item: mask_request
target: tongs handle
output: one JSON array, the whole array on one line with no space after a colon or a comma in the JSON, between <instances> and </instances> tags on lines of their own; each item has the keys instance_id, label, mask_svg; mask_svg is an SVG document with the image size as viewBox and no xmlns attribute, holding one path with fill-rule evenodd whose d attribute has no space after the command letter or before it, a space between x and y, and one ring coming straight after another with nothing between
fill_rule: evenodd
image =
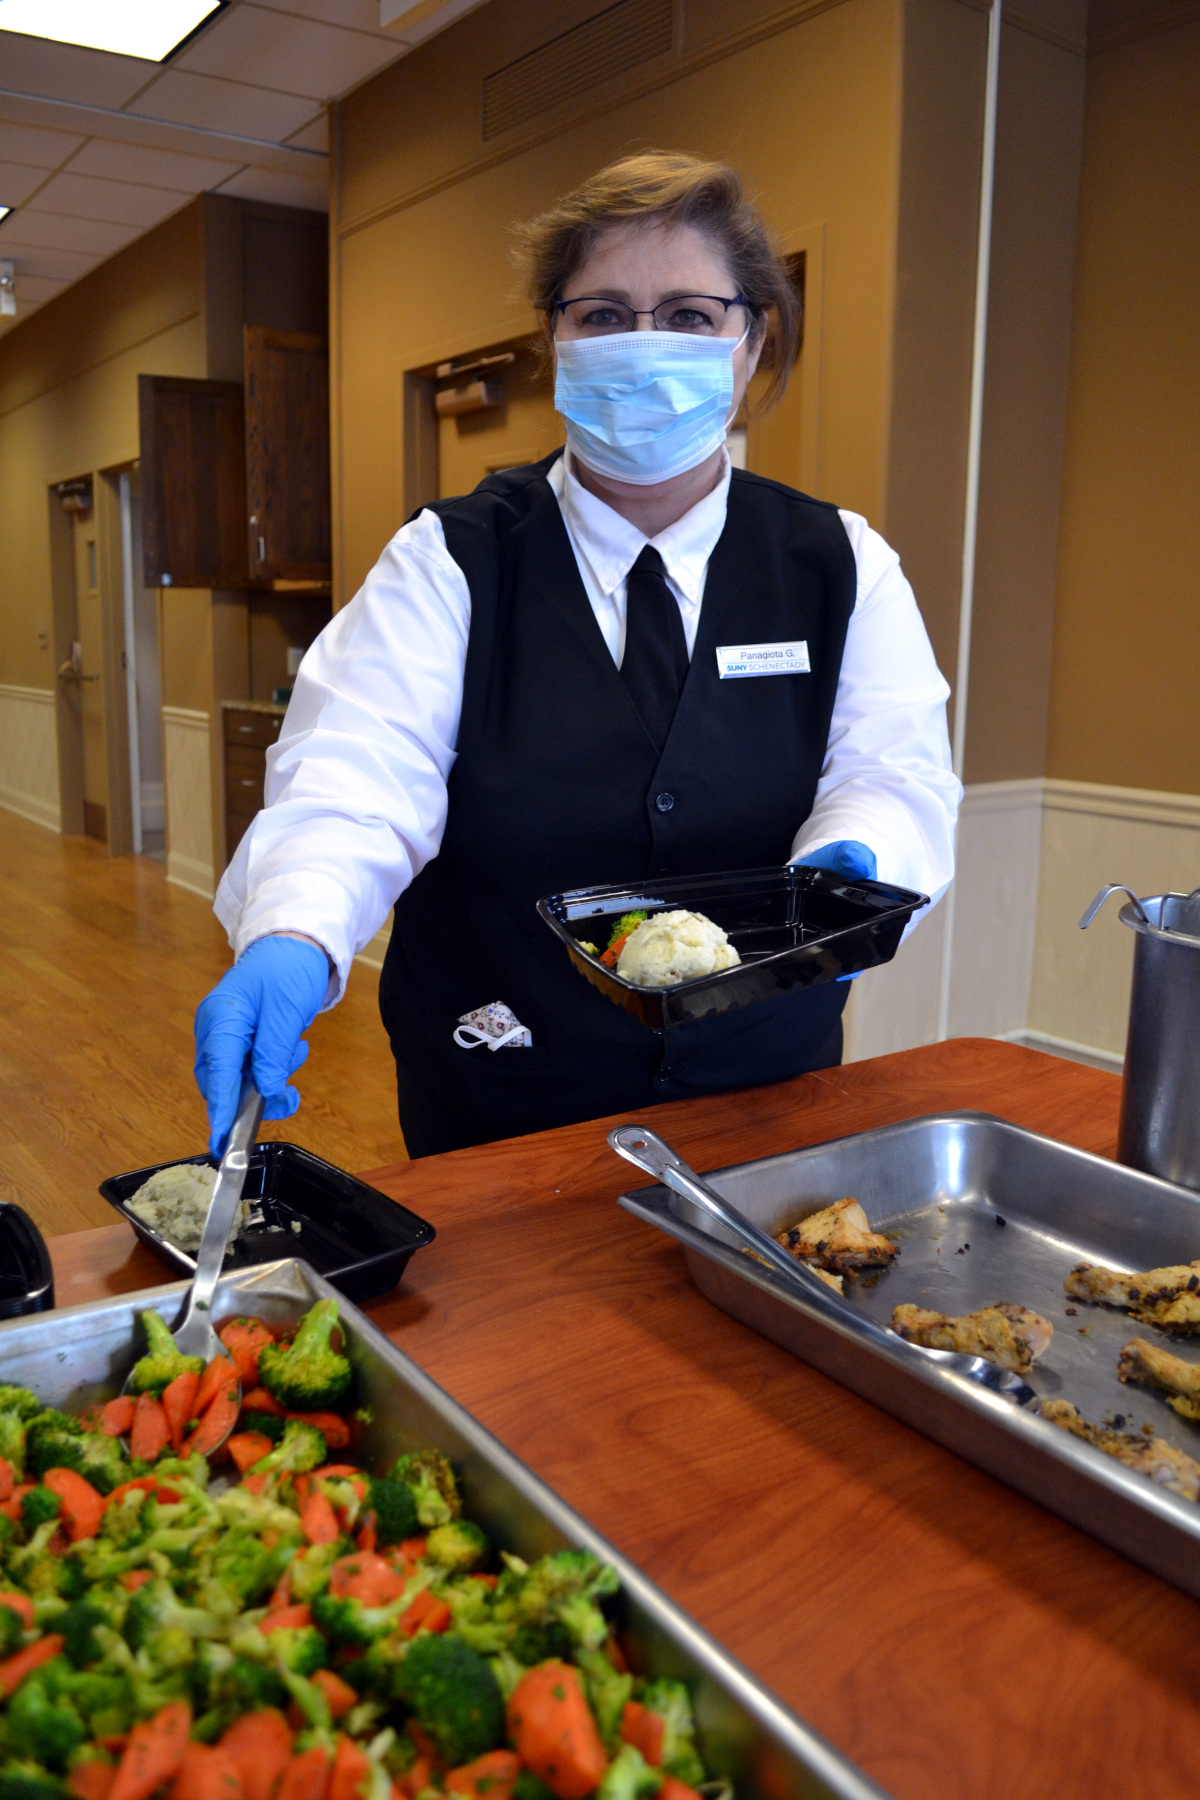
<instances>
[{"instance_id":1,"label":"tongs handle","mask_svg":"<svg viewBox=\"0 0 1200 1800\"><path fill-rule=\"evenodd\" d=\"M715 1219L787 1281L805 1292L805 1297L819 1302L824 1310L842 1310L833 1290L809 1269L730 1205L655 1133L647 1128L630 1124L615 1128L607 1135L610 1148L681 1196L685 1197Z\"/></svg>"},{"instance_id":2,"label":"tongs handle","mask_svg":"<svg viewBox=\"0 0 1200 1800\"><path fill-rule=\"evenodd\" d=\"M212 1332L211 1307L217 1281L222 1271L228 1241L243 1194L252 1151L262 1117L263 1097L247 1078L218 1173L197 1256L195 1274L173 1332L178 1346L189 1354L207 1355ZM183 1339L195 1339L194 1350Z\"/></svg>"},{"instance_id":3,"label":"tongs handle","mask_svg":"<svg viewBox=\"0 0 1200 1800\"><path fill-rule=\"evenodd\" d=\"M1116 883L1103 886L1079 920L1079 929L1086 929L1092 922L1109 896L1115 892L1124 893L1131 903L1138 919L1143 923L1149 925L1150 921L1140 898L1125 884Z\"/></svg>"}]
</instances>

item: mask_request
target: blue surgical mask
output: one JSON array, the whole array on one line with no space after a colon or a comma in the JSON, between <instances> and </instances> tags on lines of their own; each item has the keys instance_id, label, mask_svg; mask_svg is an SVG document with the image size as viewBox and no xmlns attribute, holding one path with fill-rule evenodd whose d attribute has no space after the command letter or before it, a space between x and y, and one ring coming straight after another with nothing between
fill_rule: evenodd
<instances>
[{"instance_id":1,"label":"blue surgical mask","mask_svg":"<svg viewBox=\"0 0 1200 1800\"><path fill-rule=\"evenodd\" d=\"M647 331L619 333L597 338L557 340L556 409L565 419L568 445L575 456L596 472L636 485L654 484L699 465L724 442L734 392L733 353L744 338L691 336L683 333Z\"/></svg>"}]
</instances>

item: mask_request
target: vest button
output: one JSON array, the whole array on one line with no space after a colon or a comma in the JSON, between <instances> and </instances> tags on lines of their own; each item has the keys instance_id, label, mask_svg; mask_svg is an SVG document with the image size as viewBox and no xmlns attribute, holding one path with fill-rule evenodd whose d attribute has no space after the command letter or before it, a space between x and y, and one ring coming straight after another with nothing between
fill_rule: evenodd
<instances>
[{"instance_id":1,"label":"vest button","mask_svg":"<svg viewBox=\"0 0 1200 1800\"><path fill-rule=\"evenodd\" d=\"M675 804L675 798L670 792L661 792L656 796L655 803L657 810L661 813L669 812Z\"/></svg>"}]
</instances>

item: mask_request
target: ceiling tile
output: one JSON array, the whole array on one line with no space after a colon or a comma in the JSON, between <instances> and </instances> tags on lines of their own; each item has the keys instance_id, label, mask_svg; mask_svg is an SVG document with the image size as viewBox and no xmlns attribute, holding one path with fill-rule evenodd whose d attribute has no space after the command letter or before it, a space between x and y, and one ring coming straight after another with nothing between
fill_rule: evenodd
<instances>
[{"instance_id":1,"label":"ceiling tile","mask_svg":"<svg viewBox=\"0 0 1200 1800\"><path fill-rule=\"evenodd\" d=\"M102 260L100 256L65 250L43 248L27 245L16 239L12 240L0 230L0 255L15 262L18 277L24 273L66 282L75 281Z\"/></svg>"},{"instance_id":2,"label":"ceiling tile","mask_svg":"<svg viewBox=\"0 0 1200 1800\"><path fill-rule=\"evenodd\" d=\"M194 194L215 187L239 170L241 163L196 156L100 138L91 138L69 162L69 173L138 183L188 194Z\"/></svg>"},{"instance_id":3,"label":"ceiling tile","mask_svg":"<svg viewBox=\"0 0 1200 1800\"><path fill-rule=\"evenodd\" d=\"M34 247L77 251L105 257L140 235L138 228L116 223L95 221L42 211L34 208L20 208L5 224L12 227L9 233L0 225L0 246L9 239Z\"/></svg>"},{"instance_id":4,"label":"ceiling tile","mask_svg":"<svg viewBox=\"0 0 1200 1800\"><path fill-rule=\"evenodd\" d=\"M380 0L257 0L265 9L288 15L317 19L329 24L374 34L402 48L393 32L388 31L380 25Z\"/></svg>"},{"instance_id":5,"label":"ceiling tile","mask_svg":"<svg viewBox=\"0 0 1200 1800\"><path fill-rule=\"evenodd\" d=\"M293 147L315 150L328 154L328 117L327 112L323 109L308 124L290 136L286 142Z\"/></svg>"},{"instance_id":6,"label":"ceiling tile","mask_svg":"<svg viewBox=\"0 0 1200 1800\"><path fill-rule=\"evenodd\" d=\"M80 219L137 226L145 230L187 203L187 196L176 190L161 189L132 182L104 180L68 171L53 174L38 196L38 207L44 211L67 214Z\"/></svg>"},{"instance_id":7,"label":"ceiling tile","mask_svg":"<svg viewBox=\"0 0 1200 1800\"><path fill-rule=\"evenodd\" d=\"M240 80L250 71L260 84L292 94L304 94L320 100L345 92L397 57L397 48L378 37L333 27L325 23L269 11L252 4L244 4L223 12L205 34L175 59L173 68Z\"/></svg>"},{"instance_id":8,"label":"ceiling tile","mask_svg":"<svg viewBox=\"0 0 1200 1800\"><path fill-rule=\"evenodd\" d=\"M43 168L32 168L26 165L0 160L0 204L16 208L26 200L48 179L48 171Z\"/></svg>"},{"instance_id":9,"label":"ceiling tile","mask_svg":"<svg viewBox=\"0 0 1200 1800\"><path fill-rule=\"evenodd\" d=\"M158 66L151 62L0 30L0 64L3 70L2 86L7 90L107 107L122 107L155 72Z\"/></svg>"},{"instance_id":10,"label":"ceiling tile","mask_svg":"<svg viewBox=\"0 0 1200 1800\"><path fill-rule=\"evenodd\" d=\"M329 207L328 179L312 180L274 171L249 167L223 185L220 192L242 198L327 212Z\"/></svg>"},{"instance_id":11,"label":"ceiling tile","mask_svg":"<svg viewBox=\"0 0 1200 1800\"><path fill-rule=\"evenodd\" d=\"M10 122L0 118L0 158L45 169L52 169L61 165L85 140L77 135ZM0 111L4 104L0 98Z\"/></svg>"},{"instance_id":12,"label":"ceiling tile","mask_svg":"<svg viewBox=\"0 0 1200 1800\"><path fill-rule=\"evenodd\" d=\"M147 91L125 110L135 114L224 131L264 141L280 142L312 117L312 100L231 81L225 81L171 67L160 74Z\"/></svg>"}]
</instances>

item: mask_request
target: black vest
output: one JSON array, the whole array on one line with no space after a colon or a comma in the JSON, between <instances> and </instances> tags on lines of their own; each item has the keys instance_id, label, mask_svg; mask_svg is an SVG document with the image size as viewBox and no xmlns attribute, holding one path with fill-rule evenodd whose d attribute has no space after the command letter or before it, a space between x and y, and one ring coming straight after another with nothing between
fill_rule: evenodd
<instances>
[{"instance_id":1,"label":"black vest","mask_svg":"<svg viewBox=\"0 0 1200 1800\"><path fill-rule=\"evenodd\" d=\"M588 601L557 501L545 478L552 459L487 478L471 495L435 504L449 551L467 578L472 605L461 718L442 849L399 900L381 983L381 1007L399 1067L402 1122L423 1150L519 1134L667 1099L784 1079L840 1057L840 1015L848 989L834 983L657 1037L583 981L534 910L539 897L580 885L782 864L811 806L824 759L856 579L855 557L835 507L740 470L732 474L726 524L711 560L690 668L669 737L659 757L638 717ZM720 680L717 646L806 640L810 674ZM534 1048L461 1050L451 1035L463 1012L504 1000L532 1033ZM425 1145L410 1113L426 1100L443 1122Z\"/></svg>"}]
</instances>

